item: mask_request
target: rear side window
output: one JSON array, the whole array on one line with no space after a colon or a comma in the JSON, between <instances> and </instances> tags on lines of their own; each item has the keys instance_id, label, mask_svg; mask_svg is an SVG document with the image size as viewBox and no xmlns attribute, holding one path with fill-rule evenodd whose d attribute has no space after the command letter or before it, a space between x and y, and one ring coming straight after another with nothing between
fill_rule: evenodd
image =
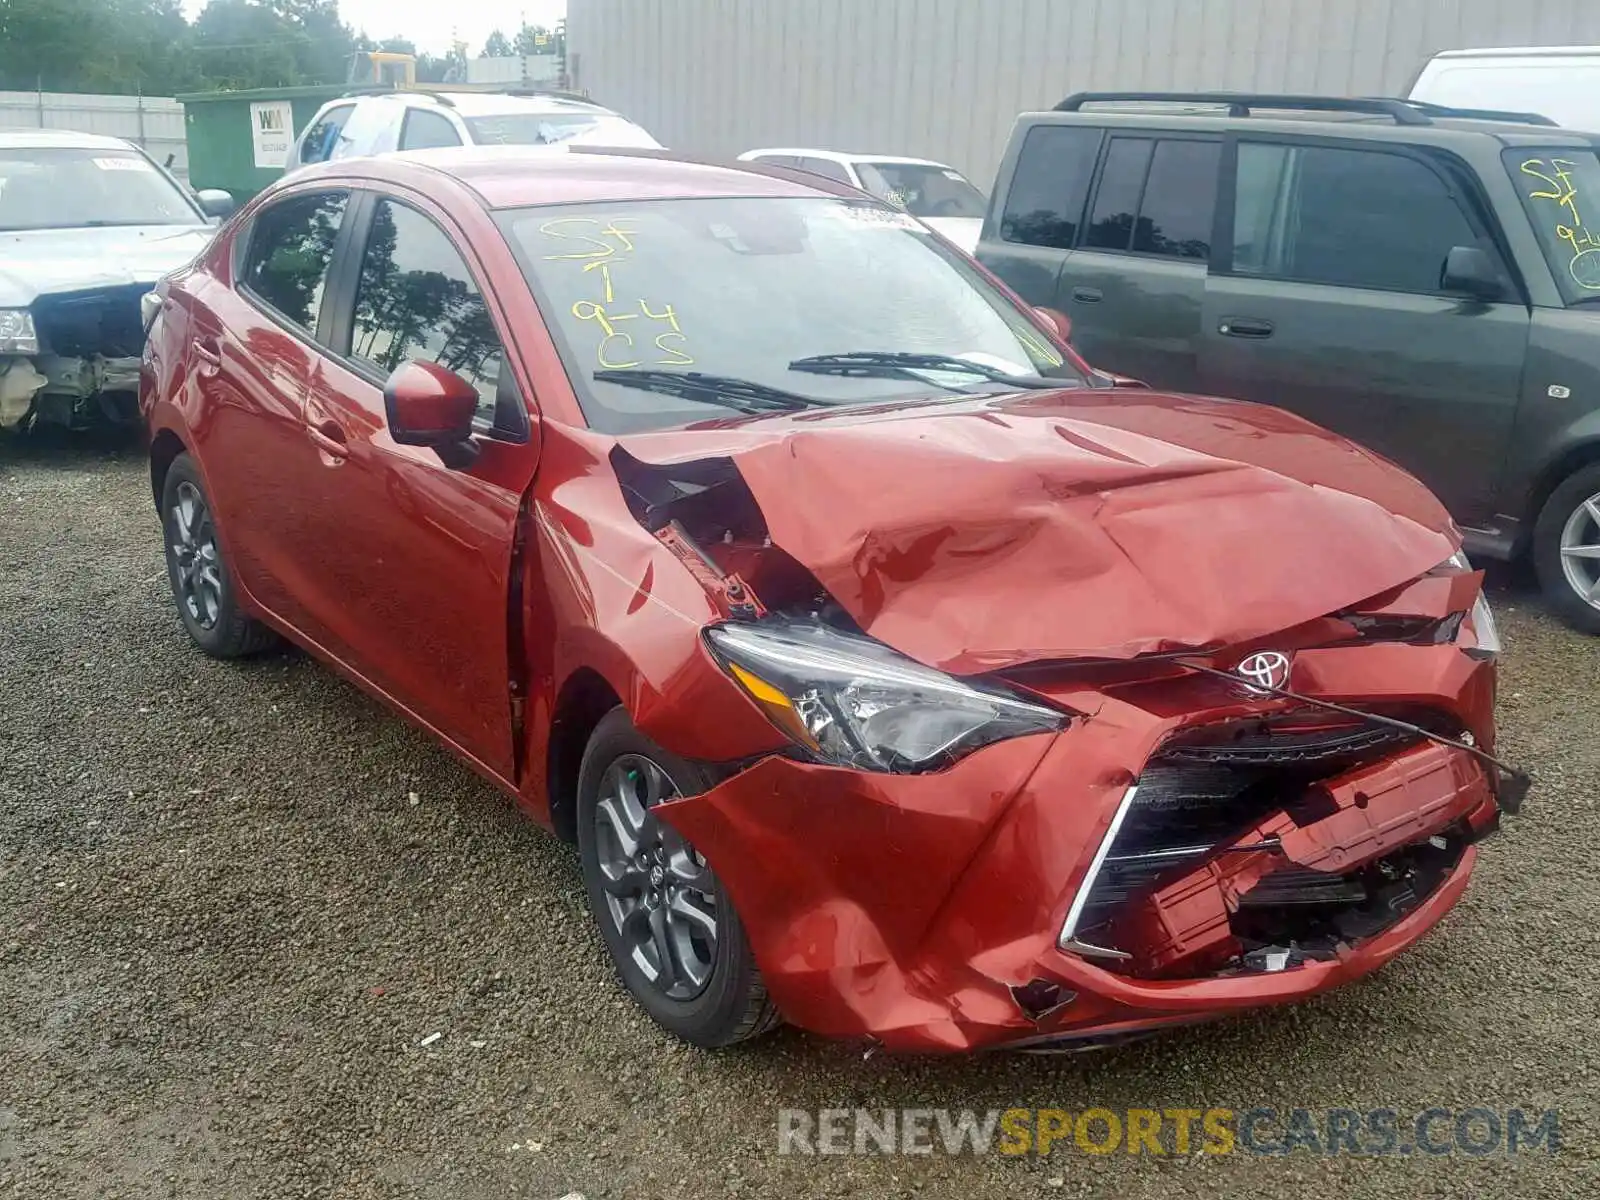
<instances>
[{"instance_id":1,"label":"rear side window","mask_svg":"<svg viewBox=\"0 0 1600 1200\"><path fill-rule=\"evenodd\" d=\"M354 109L353 103L332 108L320 116L301 138L299 158L301 165L326 161L331 157L344 126Z\"/></svg>"},{"instance_id":2,"label":"rear side window","mask_svg":"<svg viewBox=\"0 0 1600 1200\"><path fill-rule=\"evenodd\" d=\"M1075 243L1101 139L1101 130L1086 127L1045 125L1032 128L1025 138L1002 213L1000 231L1006 241L1044 247L1071 249Z\"/></svg>"},{"instance_id":3,"label":"rear side window","mask_svg":"<svg viewBox=\"0 0 1600 1200\"><path fill-rule=\"evenodd\" d=\"M478 417L493 420L503 357L501 344L484 300L463 259L446 234L428 218L406 206L385 199L377 207L364 254L356 298L351 354L386 375L408 360L436 363L472 382L479 392Z\"/></svg>"},{"instance_id":4,"label":"rear side window","mask_svg":"<svg viewBox=\"0 0 1600 1200\"><path fill-rule=\"evenodd\" d=\"M426 110L412 109L405 116L399 146L400 151L432 148L460 146L463 142L452 123L443 115Z\"/></svg>"},{"instance_id":5,"label":"rear side window","mask_svg":"<svg viewBox=\"0 0 1600 1200\"><path fill-rule=\"evenodd\" d=\"M1455 246L1479 246L1499 258L1492 245L1480 239L1443 178L1419 159L1395 153L1320 146L1243 143L1239 146L1234 224L1233 273L1331 285L1437 295L1447 254Z\"/></svg>"},{"instance_id":6,"label":"rear side window","mask_svg":"<svg viewBox=\"0 0 1600 1200\"><path fill-rule=\"evenodd\" d=\"M348 194L338 192L295 196L264 208L255 218L241 272L241 286L285 317L309 332L317 328L334 246L347 204Z\"/></svg>"},{"instance_id":7,"label":"rear side window","mask_svg":"<svg viewBox=\"0 0 1600 1200\"><path fill-rule=\"evenodd\" d=\"M1107 154L1084 247L1203 261L1209 258L1221 157L1220 142L1182 139L1114 138Z\"/></svg>"}]
</instances>

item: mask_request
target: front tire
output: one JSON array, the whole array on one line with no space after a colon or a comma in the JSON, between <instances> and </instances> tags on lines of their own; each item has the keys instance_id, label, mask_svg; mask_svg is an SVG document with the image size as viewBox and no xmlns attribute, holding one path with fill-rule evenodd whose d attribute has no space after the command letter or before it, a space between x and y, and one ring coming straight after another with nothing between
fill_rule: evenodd
<instances>
[{"instance_id":1,"label":"front tire","mask_svg":"<svg viewBox=\"0 0 1600 1200\"><path fill-rule=\"evenodd\" d=\"M1585 632L1600 635L1600 463L1576 471L1553 491L1540 514L1534 530L1533 555L1542 590L1552 605L1568 623Z\"/></svg>"},{"instance_id":2,"label":"front tire","mask_svg":"<svg viewBox=\"0 0 1600 1200\"><path fill-rule=\"evenodd\" d=\"M779 1024L737 914L699 852L651 810L677 796L698 794L711 785L704 772L653 743L634 727L625 709L618 707L601 720L590 740L580 771L577 802L577 829L582 869L591 910L622 983L657 1023L680 1038L703 1048L717 1048L757 1036Z\"/></svg>"},{"instance_id":3,"label":"front tire","mask_svg":"<svg viewBox=\"0 0 1600 1200\"><path fill-rule=\"evenodd\" d=\"M208 655L226 660L262 652L278 643L275 634L239 609L215 517L195 463L188 454L180 454L170 465L163 485L162 514L167 573L180 619L193 642Z\"/></svg>"}]
</instances>

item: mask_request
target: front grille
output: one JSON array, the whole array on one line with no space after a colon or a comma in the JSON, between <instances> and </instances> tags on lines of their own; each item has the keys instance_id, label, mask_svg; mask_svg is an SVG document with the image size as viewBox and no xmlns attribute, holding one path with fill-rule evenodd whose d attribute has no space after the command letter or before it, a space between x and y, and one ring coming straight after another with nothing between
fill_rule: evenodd
<instances>
[{"instance_id":1,"label":"front grille","mask_svg":"<svg viewBox=\"0 0 1600 1200\"><path fill-rule=\"evenodd\" d=\"M1106 926L1121 907L1160 881L1186 873L1221 844L1231 842L1273 813L1307 804L1306 791L1318 781L1379 760L1417 743L1421 739L1406 731L1364 723L1318 724L1306 713L1216 724L1185 731L1162 745L1140 773L1136 792L1079 914L1072 936L1091 945L1108 945ZM1440 729L1445 722L1424 718L1416 723Z\"/></svg>"},{"instance_id":2,"label":"front grille","mask_svg":"<svg viewBox=\"0 0 1600 1200\"><path fill-rule=\"evenodd\" d=\"M149 290L148 285L134 285L41 297L32 308L43 349L67 357L136 357L141 354L145 336L140 311L140 297Z\"/></svg>"}]
</instances>

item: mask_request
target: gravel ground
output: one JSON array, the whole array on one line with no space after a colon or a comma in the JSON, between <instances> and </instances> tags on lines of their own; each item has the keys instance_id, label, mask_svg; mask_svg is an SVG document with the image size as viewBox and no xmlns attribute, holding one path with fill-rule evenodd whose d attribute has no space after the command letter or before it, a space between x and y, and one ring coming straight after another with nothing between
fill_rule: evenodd
<instances>
[{"instance_id":1,"label":"gravel ground","mask_svg":"<svg viewBox=\"0 0 1600 1200\"><path fill-rule=\"evenodd\" d=\"M1484 1197L1600 1195L1595 1088L1600 1079L1600 980L1595 943L1600 643L1564 630L1517 584L1498 596L1505 636L1504 747L1541 778L1526 814L1486 846L1470 895L1439 931L1372 980L1296 1009L1252 1016L1089 1057L863 1061L858 1051L789 1031L729 1053L697 1054L664 1038L618 990L586 914L574 856L431 743L305 657L288 653L240 666L211 663L189 647L169 606L143 459L137 449L76 441L0 446L0 1195L163 1197L610 1197L995 1195ZM1052 1156L809 1158L776 1154L776 1107L1392 1107L1518 1106L1561 1109L1562 1149L1556 1156L1411 1158Z\"/></svg>"}]
</instances>

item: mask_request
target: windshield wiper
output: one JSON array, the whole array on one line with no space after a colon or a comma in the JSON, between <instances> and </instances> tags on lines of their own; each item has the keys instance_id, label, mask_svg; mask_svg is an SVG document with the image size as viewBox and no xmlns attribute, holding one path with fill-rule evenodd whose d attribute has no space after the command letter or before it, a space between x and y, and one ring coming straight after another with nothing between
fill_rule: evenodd
<instances>
[{"instance_id":1,"label":"windshield wiper","mask_svg":"<svg viewBox=\"0 0 1600 1200\"><path fill-rule=\"evenodd\" d=\"M608 369L594 372L592 378L597 381L688 398L749 413L804 410L821 403L802 395L740 378L695 372L680 372L645 369Z\"/></svg>"},{"instance_id":2,"label":"windshield wiper","mask_svg":"<svg viewBox=\"0 0 1600 1200\"><path fill-rule=\"evenodd\" d=\"M965 372L989 381L1020 388L1041 389L1056 389L1075 386L1071 381L1046 379L1042 377L1017 375L965 359L946 355L870 351L815 356L798 359L788 364L790 370L811 373L883 378L912 378L922 381L920 372L935 371Z\"/></svg>"}]
</instances>

